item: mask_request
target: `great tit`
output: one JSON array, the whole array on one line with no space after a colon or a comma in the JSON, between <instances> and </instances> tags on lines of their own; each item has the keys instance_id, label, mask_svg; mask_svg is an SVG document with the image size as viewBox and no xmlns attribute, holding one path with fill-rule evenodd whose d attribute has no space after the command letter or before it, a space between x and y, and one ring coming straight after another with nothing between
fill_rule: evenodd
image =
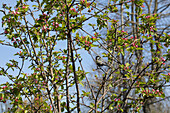
<instances>
[{"instance_id":1,"label":"great tit","mask_svg":"<svg viewBox=\"0 0 170 113\"><path fill-rule=\"evenodd\" d=\"M103 61L100 56L96 56L96 62L97 66L107 66L106 62Z\"/></svg>"}]
</instances>

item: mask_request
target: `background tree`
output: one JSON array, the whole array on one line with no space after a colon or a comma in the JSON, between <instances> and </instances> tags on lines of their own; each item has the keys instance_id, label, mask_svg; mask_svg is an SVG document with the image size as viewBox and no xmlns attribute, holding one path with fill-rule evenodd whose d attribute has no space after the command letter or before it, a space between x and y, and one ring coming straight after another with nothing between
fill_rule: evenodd
<instances>
[{"instance_id":1,"label":"background tree","mask_svg":"<svg viewBox=\"0 0 170 113\"><path fill-rule=\"evenodd\" d=\"M12 107L9 112L23 111L34 112L45 112L47 111L56 113L77 111L79 113L84 108L88 108L88 112L105 112L111 110L118 113L121 112L140 112L140 109L146 110L145 105L148 104L148 100L156 97L165 98L163 87L168 87L169 77L169 58L170 54L168 49L170 36L164 29L160 34L155 23L159 18L159 14L142 14L143 0L125 1L127 0L115 0L111 1L105 6L101 8L97 7L95 0L91 1L82 0L78 1L72 0L19 0L14 8L3 4L4 10L0 10L4 15L2 19L2 25L4 32L0 34L8 39L0 41L1 44L17 48L21 50L14 55L18 56L21 60L19 65L19 62L13 59L5 65L8 67L1 67L0 74L9 78L11 81L1 85L0 93L1 101L11 100ZM84 70L83 60L90 61L80 54L81 48L86 51L85 55L91 55L91 61L95 62L94 54L101 56L106 61L108 66L93 69L91 76L99 80L99 85L95 86L89 80L90 74ZM29 61L28 66L31 73L25 73L23 69L25 61ZM110 15L119 14L116 12L120 12L120 21ZM106 30L107 34L102 38L101 31ZM63 48L58 44L62 41L66 44ZM10 70L17 71L17 75L10 73ZM96 53L95 48L102 50L100 53ZM89 22L87 31L84 27ZM84 85L88 86L88 89L83 89ZM128 11L125 18L124 11ZM86 102L87 98L92 101ZM164 54L161 50L165 50ZM123 20L127 17L126 21ZM129 8L131 4L131 10ZM25 101L27 102L25 106Z\"/></svg>"},{"instance_id":2,"label":"background tree","mask_svg":"<svg viewBox=\"0 0 170 113\"><path fill-rule=\"evenodd\" d=\"M163 31L165 31L168 33L169 24L165 21L163 21L164 23L163 22L162 24L162 20L167 20L170 18L168 18L169 14L168 15L169 5L164 1L144 1L143 6L142 4L143 13L151 15L158 14L159 14L160 19L154 22L157 27L157 33L160 35L162 35ZM134 15L139 11L135 10L137 6L136 5L136 1L135 1L131 3L128 6L130 10L131 8L131 12L125 12L127 11L125 5L123 8L122 5L119 7L118 8L120 9L119 12L113 13L115 14L110 13L107 15L111 18L115 18L119 20L120 20L122 26L119 28L124 29L129 32L129 34L133 32L135 33L138 27L138 24L141 23L140 20L137 20L137 15ZM148 105L146 101L143 107L143 110L139 112L152 112L152 108L149 107L153 107L153 110L154 112L156 108L160 108L156 110L159 112L162 110L164 110L163 113L167 107L168 109L168 106L167 106L163 109L163 105L164 107L165 103L161 103L164 99L159 100L158 98L149 98L147 99L148 103ZM110 2L108 4L108 1L98 1L99 3L98 2L99 7L106 7ZM103 39L105 39L105 36L108 29L110 29L108 26L107 29L104 29L103 36L104 34ZM93 79L93 81L95 80L97 85L101 83L99 82L101 79ZM162 49L160 54L159 57L163 54L166 49ZM130 26L125 26L124 27L123 22L128 23L132 23L128 25ZM146 44L143 44L144 48L148 48L148 52L150 49ZM146 61L141 61L147 63L149 59L151 59L152 58L148 56ZM147 53L141 52L140 54L148 55ZM153 48L153 44L151 43L150 42L151 49ZM120 59L122 57L118 55ZM124 57L122 60L123 63L124 59ZM106 101L109 102L110 102L110 100ZM144 81L147 79L143 79ZM170 97L168 96L169 97L165 98L166 99ZM121 90L121 88L118 89ZM167 104L170 102L166 101L168 102ZM156 40L158 39L153 39ZM109 111L112 112L114 111ZM164 102L166 102L165 100ZM167 4L164 4L165 3ZM128 17L130 18L127 18ZM126 55L125 56L126 58ZM133 60L133 57L132 58ZM160 103L157 103L158 102ZM153 104L155 105L152 105ZM162 108L161 107L162 105Z\"/></svg>"}]
</instances>

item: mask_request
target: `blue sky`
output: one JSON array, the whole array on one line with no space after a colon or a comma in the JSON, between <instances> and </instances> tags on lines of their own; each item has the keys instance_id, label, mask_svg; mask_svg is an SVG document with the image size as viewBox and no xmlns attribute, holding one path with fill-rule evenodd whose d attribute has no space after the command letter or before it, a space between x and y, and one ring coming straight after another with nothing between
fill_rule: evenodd
<instances>
[{"instance_id":1,"label":"blue sky","mask_svg":"<svg viewBox=\"0 0 170 113\"><path fill-rule=\"evenodd\" d=\"M5 46L0 44L0 54L1 52L0 57L0 66L3 66L1 67L5 66L5 65L12 57L13 59L16 58L12 55L17 52L17 50L11 47ZM1 10L2 8L2 4L8 4L13 5L15 5L13 4L17 2L13 2L16 0L3 0L3 2L1 2L0 7ZM0 83L4 83L7 82L8 79L6 77L0 76ZM0 33L4 32L3 31L2 27L1 26L2 20L1 19L3 15L0 11ZM4 39L5 37L4 38L1 34L0 36L0 40Z\"/></svg>"},{"instance_id":2,"label":"blue sky","mask_svg":"<svg viewBox=\"0 0 170 113\"><path fill-rule=\"evenodd\" d=\"M21 60L23 59L19 59L18 56L15 56L13 55L21 50L15 48L3 45L0 44L0 54L1 52L0 59L0 66L3 67L4 67L7 62L9 62L9 60L14 59L18 61L20 66L21 64ZM84 69L87 71L91 70L92 66L92 64L94 64L94 62L92 60L90 55L83 49L79 50L81 51L77 51L80 52L78 53L82 55L83 59L82 63L84 64ZM12 7L16 5L16 1L18 0L3 0L0 5L0 9L2 9L2 4L6 4L12 6ZM66 48L67 47L66 42L64 42L60 41L59 43L58 41L58 49ZM8 81L9 83L9 81L6 77L0 76L0 83L4 83ZM24 68L24 72L29 73L30 71L25 65ZM0 12L0 26L1 26L1 21L2 22L1 18L3 17L3 13ZM89 27L87 27L87 22L84 27L85 30L89 31ZM10 71L12 75L17 75L17 72L15 71ZM1 35L0 38L0 40L2 40L6 38L6 37ZM0 33L4 32L2 28L3 27L0 27L0 32ZM89 20L90 23L93 20ZM27 61L25 64L26 64L29 62ZM96 68L94 66L92 67Z\"/></svg>"}]
</instances>

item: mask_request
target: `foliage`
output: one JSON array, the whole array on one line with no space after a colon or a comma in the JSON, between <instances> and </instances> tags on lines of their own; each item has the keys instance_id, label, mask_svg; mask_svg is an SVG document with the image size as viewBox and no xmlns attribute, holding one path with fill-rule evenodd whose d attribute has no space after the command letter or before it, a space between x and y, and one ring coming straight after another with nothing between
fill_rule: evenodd
<instances>
[{"instance_id":1,"label":"foliage","mask_svg":"<svg viewBox=\"0 0 170 113\"><path fill-rule=\"evenodd\" d=\"M78 1L72 0L18 0L17 5L13 8L3 3L3 10L0 11L4 13L2 20L2 25L4 32L0 34L6 37L6 40L0 40L1 44L21 49L14 55L21 59L21 67L15 59L10 60L10 62L6 64L7 68L3 67L0 67L0 75L3 76L8 77L11 81L1 85L0 92L0 96L1 102L11 101L12 108L8 112L52 112L56 113L76 111L80 113L85 106L90 112L105 112L111 110L118 113L121 112L139 112L149 98L150 99L157 97L165 98L165 94L163 89L169 82L170 77L169 66L170 53L168 47L170 43L170 35L166 32L157 30L157 27L155 23L159 18L159 14L142 14L143 0L134 0L130 1L122 0L112 0L105 8L98 8L95 1L79 0ZM94 59L92 54L100 55L107 60L108 67L102 67L93 70L96 74L100 69L101 73L92 75L95 79L99 79L99 85L95 87L91 84L94 82L89 81L89 74L84 69L84 65L81 61L85 60L79 52L80 49L86 50L90 56ZM127 11L132 3L135 7L135 15L127 13L127 18L131 15L137 19L131 23L129 19L126 23L121 22L108 15L111 14L116 14L120 10L124 10L118 6L125 6ZM28 67L31 73L25 73L23 69L25 61L29 61ZM91 34L89 30L84 30L84 26L87 22L91 22L88 27L92 30L93 34ZM59 41L64 41L66 44L64 49L60 48ZM101 31L106 29L107 33L103 39L101 32ZM17 75L11 74L7 71L18 71ZM96 54L95 48L102 50L101 53ZM88 99L92 100L89 103L83 102ZM88 89L82 88L84 85L88 86ZM106 100L109 100L109 104L105 105ZM125 29L131 27L134 31ZM92 19L97 22L92 23ZM71 90L75 88L75 92ZM162 53L164 49L166 52Z\"/></svg>"}]
</instances>

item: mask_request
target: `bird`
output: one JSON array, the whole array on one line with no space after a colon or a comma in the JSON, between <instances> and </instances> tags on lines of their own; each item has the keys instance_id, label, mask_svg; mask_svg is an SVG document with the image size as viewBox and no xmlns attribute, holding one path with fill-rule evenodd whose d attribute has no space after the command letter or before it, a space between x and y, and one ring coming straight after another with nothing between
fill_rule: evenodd
<instances>
[{"instance_id":1,"label":"bird","mask_svg":"<svg viewBox=\"0 0 170 113\"><path fill-rule=\"evenodd\" d=\"M107 63L102 60L100 56L96 56L96 62L97 66L100 66L98 67L103 66L108 66Z\"/></svg>"}]
</instances>

